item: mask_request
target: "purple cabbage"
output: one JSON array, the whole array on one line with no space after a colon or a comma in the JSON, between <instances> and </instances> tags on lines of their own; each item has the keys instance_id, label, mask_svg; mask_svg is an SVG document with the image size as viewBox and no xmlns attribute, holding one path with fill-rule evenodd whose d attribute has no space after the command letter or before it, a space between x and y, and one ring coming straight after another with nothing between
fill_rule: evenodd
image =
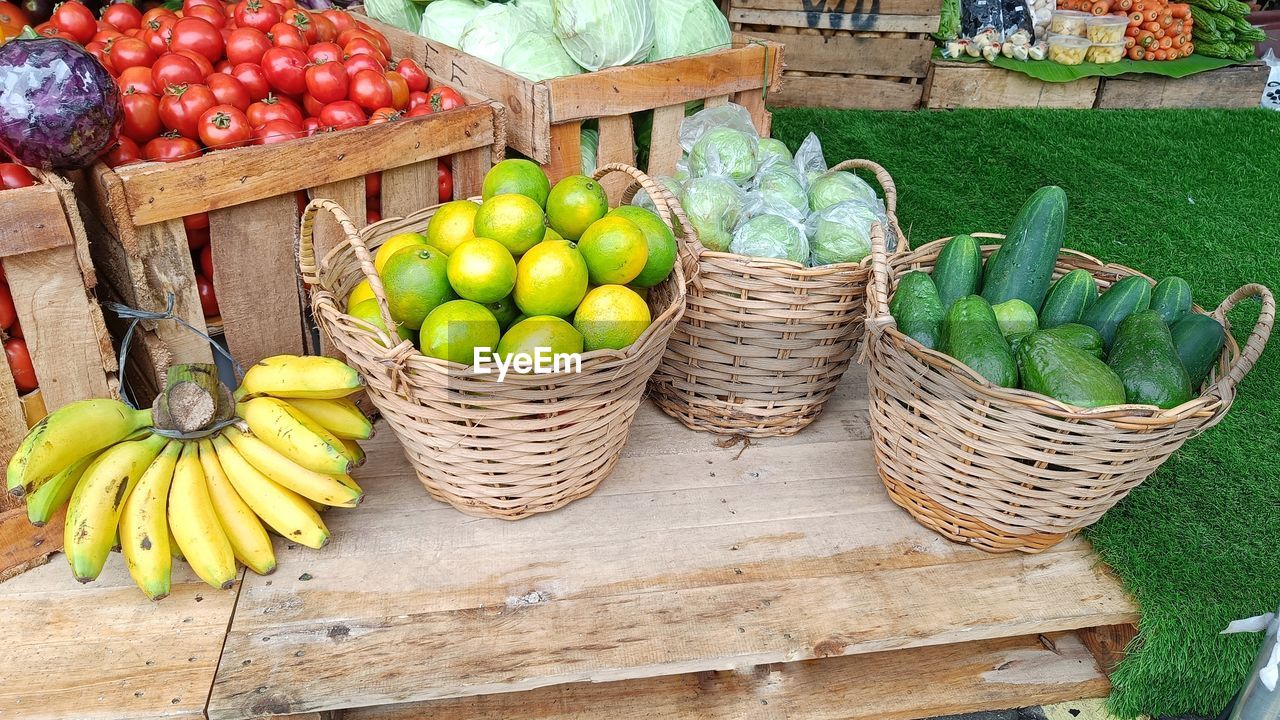
<instances>
[{"instance_id":1,"label":"purple cabbage","mask_svg":"<svg viewBox=\"0 0 1280 720\"><path fill-rule=\"evenodd\" d=\"M99 61L78 45L61 38L13 39L0 47L0 148L22 164L47 169L79 169L89 165L112 145L124 117L117 84Z\"/></svg>"}]
</instances>

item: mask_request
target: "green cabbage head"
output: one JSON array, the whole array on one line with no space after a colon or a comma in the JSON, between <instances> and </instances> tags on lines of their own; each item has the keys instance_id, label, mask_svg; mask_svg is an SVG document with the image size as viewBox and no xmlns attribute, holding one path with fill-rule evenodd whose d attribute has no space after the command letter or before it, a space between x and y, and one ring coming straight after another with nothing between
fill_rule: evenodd
<instances>
[{"instance_id":1,"label":"green cabbage head","mask_svg":"<svg viewBox=\"0 0 1280 720\"><path fill-rule=\"evenodd\" d=\"M726 18L712 0L651 0L655 23L655 41L647 61L652 61L697 54L731 47L732 34Z\"/></svg>"},{"instance_id":2,"label":"green cabbage head","mask_svg":"<svg viewBox=\"0 0 1280 720\"><path fill-rule=\"evenodd\" d=\"M802 226L782 216L770 214L761 214L746 220L734 232L729 251L739 255L789 260L803 265L807 263L809 256L809 244Z\"/></svg>"},{"instance_id":3,"label":"green cabbage head","mask_svg":"<svg viewBox=\"0 0 1280 720\"><path fill-rule=\"evenodd\" d=\"M552 0L553 30L570 56L581 66L591 72L608 67L636 64L644 61L654 45L655 29L651 0Z\"/></svg>"},{"instance_id":4,"label":"green cabbage head","mask_svg":"<svg viewBox=\"0 0 1280 720\"><path fill-rule=\"evenodd\" d=\"M716 127L706 132L693 146L689 154L689 173L694 177L709 175L725 175L740 185L746 184L754 177L759 167L756 154L758 145L757 140L742 131L726 127Z\"/></svg>"},{"instance_id":5,"label":"green cabbage head","mask_svg":"<svg viewBox=\"0 0 1280 720\"><path fill-rule=\"evenodd\" d=\"M689 222L702 244L711 250L724 251L728 249L733 238L733 229L742 215L744 196L743 190L725 177L712 175L689 180L685 183L681 203Z\"/></svg>"}]
</instances>

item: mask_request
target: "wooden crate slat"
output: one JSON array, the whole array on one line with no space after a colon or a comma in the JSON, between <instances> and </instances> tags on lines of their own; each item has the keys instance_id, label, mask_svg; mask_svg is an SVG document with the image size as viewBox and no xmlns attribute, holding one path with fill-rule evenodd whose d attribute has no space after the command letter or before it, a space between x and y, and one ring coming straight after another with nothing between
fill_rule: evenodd
<instances>
[{"instance_id":1,"label":"wooden crate slat","mask_svg":"<svg viewBox=\"0 0 1280 720\"><path fill-rule=\"evenodd\" d=\"M65 515L65 508L58 510L47 524L39 528L32 526L28 519L25 507L19 500L16 506L0 512L0 582L45 563L49 555L56 552L62 547Z\"/></svg>"},{"instance_id":2,"label":"wooden crate slat","mask_svg":"<svg viewBox=\"0 0 1280 720\"><path fill-rule=\"evenodd\" d=\"M9 201L0 203L0 257L73 245L73 236L56 189L43 184L24 189L22 201Z\"/></svg>"},{"instance_id":3,"label":"wooden crate slat","mask_svg":"<svg viewBox=\"0 0 1280 720\"><path fill-rule=\"evenodd\" d=\"M1229 67L1197 74L1178 79L1147 75L1126 75L1104 78L1098 91L1097 108L1159 109L1184 108L1252 108L1258 106L1269 78L1269 67L1260 60L1246 65Z\"/></svg>"},{"instance_id":4,"label":"wooden crate slat","mask_svg":"<svg viewBox=\"0 0 1280 720\"><path fill-rule=\"evenodd\" d=\"M140 309L160 311L165 309L168 293L175 297L174 314L202 332L207 329L194 277L195 269L188 247L185 230L181 220L166 220L136 227L136 235L139 251L135 262L141 265L152 296L139 298ZM205 339L174 322L158 322L155 326L156 335L171 349L176 361L190 363L213 363L213 352Z\"/></svg>"},{"instance_id":5,"label":"wooden crate slat","mask_svg":"<svg viewBox=\"0 0 1280 720\"><path fill-rule=\"evenodd\" d=\"M0 364L0 456L7 459L12 456L27 433L29 427L14 383L9 365L5 362ZM23 502L4 493L6 499L0 502L0 510L20 506Z\"/></svg>"},{"instance_id":6,"label":"wooden crate slat","mask_svg":"<svg viewBox=\"0 0 1280 720\"><path fill-rule=\"evenodd\" d=\"M682 153L682 148L678 141L659 144L651 144L647 174L656 177L671 177L675 175L676 167ZM651 136L656 137L665 137L678 138L679 128L685 116L684 104L674 104L655 108Z\"/></svg>"},{"instance_id":7,"label":"wooden crate slat","mask_svg":"<svg viewBox=\"0 0 1280 720\"><path fill-rule=\"evenodd\" d=\"M316 186L308 192L312 199L326 198L337 202L347 213L357 228L362 228L366 225L367 211L364 178L363 175L354 178ZM331 213L323 212L318 215L314 228L314 241L316 257L322 259L335 247L347 238L346 233Z\"/></svg>"},{"instance_id":8,"label":"wooden crate slat","mask_svg":"<svg viewBox=\"0 0 1280 720\"><path fill-rule=\"evenodd\" d=\"M588 716L620 720L777 720L784 717L811 720L903 720L1102 697L1111 689L1080 640L1070 633L1051 636L1055 651L1032 636L671 676L613 683L559 685L516 694L500 694L342 711L342 720L470 720L477 718L519 717L525 720L574 720Z\"/></svg>"},{"instance_id":9,"label":"wooden crate slat","mask_svg":"<svg viewBox=\"0 0 1280 720\"><path fill-rule=\"evenodd\" d=\"M762 137L769 137L771 133L771 122L772 116L766 107L766 96L762 91L753 89L738 92L733 95L731 101L747 109L757 133Z\"/></svg>"},{"instance_id":10,"label":"wooden crate slat","mask_svg":"<svg viewBox=\"0 0 1280 720\"><path fill-rule=\"evenodd\" d=\"M581 158L581 135L582 125L581 121L562 123L550 126L550 150L548 154L552 160L542 166L544 170L553 184L567 176L580 174L582 169Z\"/></svg>"},{"instance_id":11,"label":"wooden crate slat","mask_svg":"<svg viewBox=\"0 0 1280 720\"><path fill-rule=\"evenodd\" d=\"M885 80L826 77L787 77L781 91L770 98L770 104L779 107L827 107L844 109L855 108L886 110L912 110L920 105L922 94L922 85Z\"/></svg>"},{"instance_id":12,"label":"wooden crate slat","mask_svg":"<svg viewBox=\"0 0 1280 720\"><path fill-rule=\"evenodd\" d=\"M729 20L734 23L836 30L847 30L855 32L889 32L932 33L938 30L940 17L936 14L901 15L877 14L844 14L822 13L815 16L804 11L760 10L733 8L729 14Z\"/></svg>"},{"instance_id":13,"label":"wooden crate slat","mask_svg":"<svg viewBox=\"0 0 1280 720\"><path fill-rule=\"evenodd\" d=\"M502 158L503 149L499 148L497 155L493 147L487 145L457 153L452 158L453 197L459 199L482 195L484 176L491 167Z\"/></svg>"},{"instance_id":14,"label":"wooden crate slat","mask_svg":"<svg viewBox=\"0 0 1280 720\"><path fill-rule=\"evenodd\" d=\"M634 167L636 162L633 127L630 115L617 115L600 118L598 122L599 128L599 139L597 155L597 168L612 163L622 163ZM608 197L613 198L619 197L632 182L630 178L613 172L602 181Z\"/></svg>"},{"instance_id":15,"label":"wooden crate slat","mask_svg":"<svg viewBox=\"0 0 1280 720\"><path fill-rule=\"evenodd\" d=\"M1085 78L1068 83L1045 83L1020 73L997 68L984 64L949 61L935 61L933 65L926 102L929 109L984 108L992 109L1007 108L1093 108L1100 84L1098 77Z\"/></svg>"},{"instance_id":16,"label":"wooden crate slat","mask_svg":"<svg viewBox=\"0 0 1280 720\"><path fill-rule=\"evenodd\" d=\"M893 15L926 15L939 13L941 8L941 0L732 0L731 4L734 9L800 11L806 14L818 15L831 13L861 15L870 14Z\"/></svg>"},{"instance_id":17,"label":"wooden crate slat","mask_svg":"<svg viewBox=\"0 0 1280 720\"><path fill-rule=\"evenodd\" d=\"M420 163L384 170L381 179L381 210L384 217L402 217L421 209L434 205L439 202L438 193L437 160L427 160Z\"/></svg>"},{"instance_id":18,"label":"wooden crate slat","mask_svg":"<svg viewBox=\"0 0 1280 720\"><path fill-rule=\"evenodd\" d=\"M923 78L928 74L934 42L929 38L845 37L825 37L764 32L752 32L753 36L787 44L787 70L813 72ZM783 85L784 92L793 78L787 76Z\"/></svg>"}]
</instances>

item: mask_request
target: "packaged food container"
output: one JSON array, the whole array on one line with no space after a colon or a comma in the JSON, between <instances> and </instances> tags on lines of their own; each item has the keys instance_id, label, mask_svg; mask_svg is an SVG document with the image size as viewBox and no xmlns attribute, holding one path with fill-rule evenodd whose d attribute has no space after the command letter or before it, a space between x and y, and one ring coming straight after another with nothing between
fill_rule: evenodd
<instances>
[{"instance_id":1,"label":"packaged food container","mask_svg":"<svg viewBox=\"0 0 1280 720\"><path fill-rule=\"evenodd\" d=\"M1100 64L1109 64L1119 62L1124 56L1126 51L1125 47L1125 43L1122 41L1115 43L1095 43L1090 46L1085 54L1085 60L1089 62Z\"/></svg>"},{"instance_id":2,"label":"packaged food container","mask_svg":"<svg viewBox=\"0 0 1280 720\"><path fill-rule=\"evenodd\" d=\"M1092 43L1085 37L1080 37L1072 35L1050 35L1048 42L1048 60L1065 65L1078 65L1084 62L1086 53Z\"/></svg>"},{"instance_id":3,"label":"packaged food container","mask_svg":"<svg viewBox=\"0 0 1280 720\"><path fill-rule=\"evenodd\" d=\"M1085 12L1060 10L1054 12L1050 20L1049 29L1050 35L1058 35L1087 37L1087 22L1094 16Z\"/></svg>"},{"instance_id":4,"label":"packaged food container","mask_svg":"<svg viewBox=\"0 0 1280 720\"><path fill-rule=\"evenodd\" d=\"M1090 17L1086 20L1088 40L1096 44L1111 44L1124 42L1125 32L1129 22L1128 16L1105 15L1101 16Z\"/></svg>"}]
</instances>

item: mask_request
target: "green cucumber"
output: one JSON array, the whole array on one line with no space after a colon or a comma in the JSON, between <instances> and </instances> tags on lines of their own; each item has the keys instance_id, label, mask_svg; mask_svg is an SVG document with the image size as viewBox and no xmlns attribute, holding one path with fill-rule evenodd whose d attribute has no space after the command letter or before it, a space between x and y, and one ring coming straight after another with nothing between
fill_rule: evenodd
<instances>
[{"instance_id":1,"label":"green cucumber","mask_svg":"<svg viewBox=\"0 0 1280 720\"><path fill-rule=\"evenodd\" d=\"M954 302L963 297L977 293L983 272L983 263L980 248L977 242L970 235L959 235L946 243L939 255L932 273L944 310L949 309Z\"/></svg>"},{"instance_id":2,"label":"green cucumber","mask_svg":"<svg viewBox=\"0 0 1280 720\"><path fill-rule=\"evenodd\" d=\"M1129 315L1120 324L1107 362L1124 384L1127 403L1153 405L1166 409L1176 407L1193 398L1191 380L1177 352L1168 327L1155 310L1146 310Z\"/></svg>"},{"instance_id":3,"label":"green cucumber","mask_svg":"<svg viewBox=\"0 0 1280 720\"><path fill-rule=\"evenodd\" d=\"M1023 389L1045 395L1067 404L1088 408L1123 404L1126 399L1125 388L1117 374L1097 357L1076 347L1053 332L1056 328L1030 334L1020 345L1018 359Z\"/></svg>"},{"instance_id":4,"label":"green cucumber","mask_svg":"<svg viewBox=\"0 0 1280 720\"><path fill-rule=\"evenodd\" d=\"M1217 364L1225 343L1225 328L1215 319L1207 315L1193 312L1188 314L1170 328L1172 340L1176 350L1190 378L1192 388L1199 389L1204 382L1212 368Z\"/></svg>"},{"instance_id":5,"label":"green cucumber","mask_svg":"<svg viewBox=\"0 0 1280 720\"><path fill-rule=\"evenodd\" d=\"M899 331L914 339L931 350L937 348L941 339L942 326L945 314L944 308L939 299L939 294L933 280L928 274L918 271L912 271L905 274L900 280L893 298L890 302L890 312L897 322Z\"/></svg>"},{"instance_id":6,"label":"green cucumber","mask_svg":"<svg viewBox=\"0 0 1280 720\"><path fill-rule=\"evenodd\" d=\"M1082 315L1080 322L1091 327L1099 332L1103 339L1105 348L1109 350L1115 337L1117 329L1121 322L1131 314L1147 310L1150 304L1151 286L1147 279L1139 276L1129 276L1115 283L1090 307Z\"/></svg>"},{"instance_id":7,"label":"green cucumber","mask_svg":"<svg viewBox=\"0 0 1280 720\"><path fill-rule=\"evenodd\" d=\"M1035 331L1039 327L1036 312L1032 307L1023 301L1015 298L991 307L1002 333L1007 337L1014 334Z\"/></svg>"},{"instance_id":8,"label":"green cucumber","mask_svg":"<svg viewBox=\"0 0 1280 720\"><path fill-rule=\"evenodd\" d=\"M1041 334L1054 337L1099 359L1103 358L1103 343L1101 335L1091 327L1075 323L1068 323L1050 328L1042 329L1035 333L1021 333L1009 337L1011 349L1017 358L1022 341L1033 334Z\"/></svg>"},{"instance_id":9,"label":"green cucumber","mask_svg":"<svg viewBox=\"0 0 1280 720\"><path fill-rule=\"evenodd\" d=\"M1187 281L1179 277L1173 276L1160 280L1151 291L1150 307L1158 312L1167 325L1171 327L1185 316L1190 310L1192 305L1191 288Z\"/></svg>"},{"instance_id":10,"label":"green cucumber","mask_svg":"<svg viewBox=\"0 0 1280 720\"><path fill-rule=\"evenodd\" d=\"M1068 323L1078 323L1086 309L1090 307L1098 298L1097 286L1091 274L1084 269L1074 269L1053 284L1040 311L1040 328L1045 329Z\"/></svg>"},{"instance_id":11,"label":"green cucumber","mask_svg":"<svg viewBox=\"0 0 1280 720\"><path fill-rule=\"evenodd\" d=\"M1018 374L1013 356L1001 332L994 312L984 299L976 295L970 295L955 302L947 312L943 328L943 351L975 371L994 384L1005 387L1017 387Z\"/></svg>"},{"instance_id":12,"label":"green cucumber","mask_svg":"<svg viewBox=\"0 0 1280 720\"><path fill-rule=\"evenodd\" d=\"M1063 242L1067 209L1067 196L1060 187L1048 186L1037 190L1027 201L1016 216L998 255L988 261L981 296L994 306L1017 297L1035 308L1041 308L1048 291L1056 261Z\"/></svg>"}]
</instances>

